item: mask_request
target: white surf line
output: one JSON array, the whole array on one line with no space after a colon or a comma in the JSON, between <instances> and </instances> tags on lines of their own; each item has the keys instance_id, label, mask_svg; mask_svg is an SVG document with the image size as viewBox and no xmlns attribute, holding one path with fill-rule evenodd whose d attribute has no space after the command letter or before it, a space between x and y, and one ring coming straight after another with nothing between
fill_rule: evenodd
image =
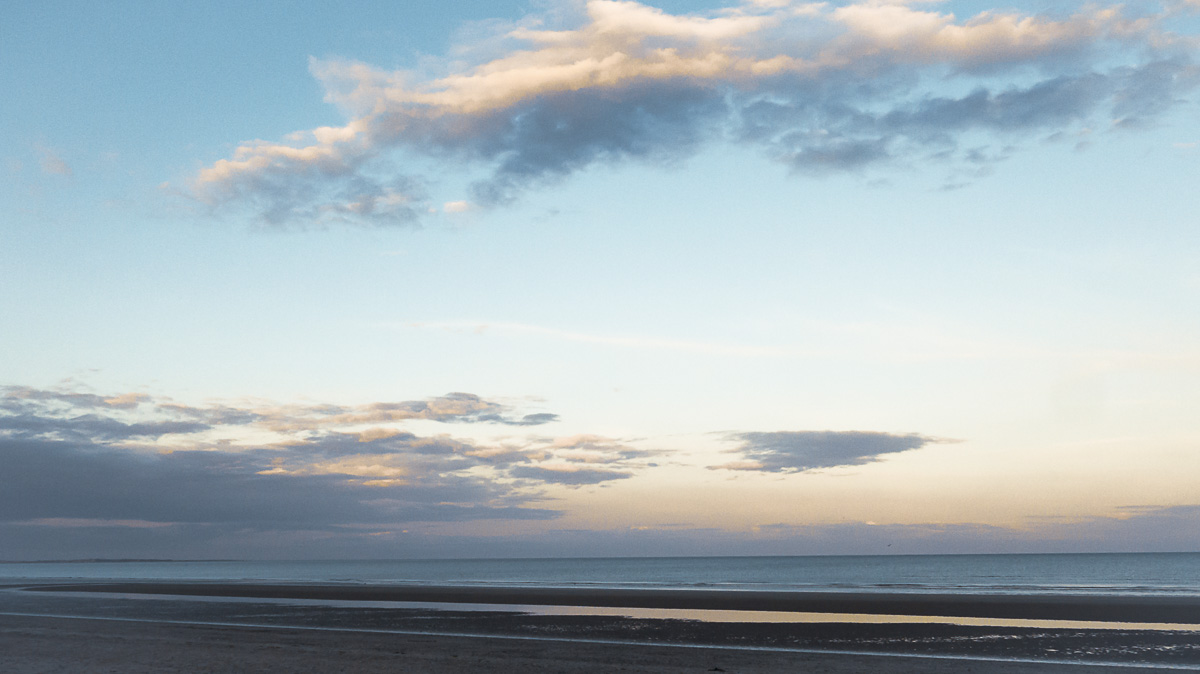
<instances>
[{"instance_id":1,"label":"white surf line","mask_svg":"<svg viewBox=\"0 0 1200 674\"><path fill-rule=\"evenodd\" d=\"M0 616L27 617L196 626L353 633L384 634L462 638L597 644L691 649L862 656L919 659L1016 663L1029 664L1104 667L1120 669L1144 668L1170 670L1197 671L1196 665L1179 665L1163 663L1064 660L1025 658L1010 658L966 655L912 654L908 653L760 646L699 644L580 638L528 635L489 634L387 629L280 625L274 624L221 622L86 616L0 611Z\"/></svg>"},{"instance_id":2,"label":"white surf line","mask_svg":"<svg viewBox=\"0 0 1200 674\"><path fill-rule=\"evenodd\" d=\"M339 600L267 597L232 597L193 595L96 592L57 592L53 595L82 598L99 597L145 600L195 601L209 603L265 603L278 605L413 609L441 611L504 612L554 616L597 616L711 622L809 624L814 623L893 624L934 624L964 626L991 627L1177 632L1200 632L1200 624L1178 623L1096 621L887 614L799 612L708 609L689 609L469 603L445 602L413 602L374 600Z\"/></svg>"}]
</instances>

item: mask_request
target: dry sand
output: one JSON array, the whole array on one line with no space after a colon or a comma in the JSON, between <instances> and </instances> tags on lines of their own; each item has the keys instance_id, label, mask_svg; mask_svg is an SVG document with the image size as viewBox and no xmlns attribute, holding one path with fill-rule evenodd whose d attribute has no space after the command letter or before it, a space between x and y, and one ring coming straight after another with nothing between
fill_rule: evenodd
<instances>
[{"instance_id":1,"label":"dry sand","mask_svg":"<svg viewBox=\"0 0 1200 674\"><path fill-rule=\"evenodd\" d=\"M804 672L835 674L904 672L918 674L970 673L975 674L1161 674L1160 669L859 655L769 652L722 649L474 637L453 637L284 628L225 627L71 618L52 618L0 615L0 670L6 674L26 674L56 672L80 674L112 673L291 672L404 673L513 672L524 674L594 672L727 672L731 673Z\"/></svg>"}]
</instances>

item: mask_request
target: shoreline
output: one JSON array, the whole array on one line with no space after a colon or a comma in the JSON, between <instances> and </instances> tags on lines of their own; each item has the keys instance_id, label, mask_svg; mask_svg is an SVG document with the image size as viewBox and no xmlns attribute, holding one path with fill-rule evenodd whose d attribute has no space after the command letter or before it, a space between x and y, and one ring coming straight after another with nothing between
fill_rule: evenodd
<instances>
[{"instance_id":1,"label":"shoreline","mask_svg":"<svg viewBox=\"0 0 1200 674\"><path fill-rule=\"evenodd\" d=\"M203 582L128 582L90 583L23 584L24 589L40 592L75 592L212 597L352 601L424 602L429 603L630 608L852 614L1106 622L1195 624L1200 621L1200 597L1059 595L916 594L801 592L775 592L744 590L555 588L478 586L357 585Z\"/></svg>"}]
</instances>

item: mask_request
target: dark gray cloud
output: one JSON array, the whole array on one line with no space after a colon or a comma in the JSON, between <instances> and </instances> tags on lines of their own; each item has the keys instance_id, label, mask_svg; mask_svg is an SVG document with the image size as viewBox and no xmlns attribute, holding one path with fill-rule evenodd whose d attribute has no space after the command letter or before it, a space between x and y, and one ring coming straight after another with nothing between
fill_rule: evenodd
<instances>
[{"instance_id":1,"label":"dark gray cloud","mask_svg":"<svg viewBox=\"0 0 1200 674\"><path fill-rule=\"evenodd\" d=\"M423 400L371 403L353 406L328 404L300 405L248 404L241 406L214 404L200 407L181 404L143 394L102 395L68 390L47 390L21 386L0 386L0 429L27 434L54 434L58 437L104 441L138 438L152 438L171 433L195 433L219 427L259 425L282 431L314 430L421 419L449 423L483 423L516 426L537 426L558 421L558 415L550 413L515 414L508 406L469 393L455 392ZM138 417L153 417L153 421L137 420Z\"/></svg>"},{"instance_id":2,"label":"dark gray cloud","mask_svg":"<svg viewBox=\"0 0 1200 674\"><path fill-rule=\"evenodd\" d=\"M1047 133L1081 133L1084 128L1135 128L1149 123L1190 94L1199 82L1194 43L1165 29L1171 14L1126 17L1118 5L1077 6L1072 15L1023 15L1000 10L962 17L914 3L856 2L795 7L744 4L720 13L673 16L634 2L588 1L554 32L507 25L502 48L490 50L476 63L448 62L443 78L425 78L341 60L313 61L312 71L351 118L345 127L314 129L290 144L254 142L197 175L194 196L212 205L241 207L273 225L317 221L404 222L428 210L418 177L395 178L385 159L418 158L484 175L471 186L472 199L483 207L509 203L527 189L551 184L592 165L628 161L676 163L713 141L753 145L798 173L821 174L947 162L970 169L983 158L994 161Z\"/></svg>"},{"instance_id":3,"label":"dark gray cloud","mask_svg":"<svg viewBox=\"0 0 1200 674\"><path fill-rule=\"evenodd\" d=\"M483 422L495 423L512 426L534 426L541 425L558 421L559 417L557 414L549 413L535 413L533 414L527 414L519 418L505 417L501 415L488 414L478 416L475 420Z\"/></svg>"},{"instance_id":4,"label":"dark gray cloud","mask_svg":"<svg viewBox=\"0 0 1200 674\"><path fill-rule=\"evenodd\" d=\"M539 505L550 486L589 484L628 477L634 467L645 467L622 446L591 437L587 457L562 456L576 444L535 437L500 446L443 435L423 436L401 427L411 421L538 426L558 419L553 413L515 414L508 407L465 392L423 400L345 405L216 404L199 408L142 395L104 396L73 391L6 387L0 393L0 521L52 531L68 529L117 529L142 542L181 528L206 527L237 538L244 529L260 532L323 531L327 535L359 535L358 529L483 520L543 520L558 517L561 511Z\"/></svg>"},{"instance_id":5,"label":"dark gray cloud","mask_svg":"<svg viewBox=\"0 0 1200 674\"><path fill-rule=\"evenodd\" d=\"M616 480L625 479L633 476L633 472L593 468L585 468L573 467L569 470L559 470L533 465L517 465L508 472L515 477L533 479L541 482L575 486L596 484Z\"/></svg>"},{"instance_id":6,"label":"dark gray cloud","mask_svg":"<svg viewBox=\"0 0 1200 674\"><path fill-rule=\"evenodd\" d=\"M472 159L493 166L491 178L474 183L471 194L477 203L488 206L510 203L527 187L549 184L597 162L609 163L632 159L655 163L670 163L689 156L705 141L721 131L718 125L729 113L722 91L688 82L645 83L615 91L576 91L538 96L474 128L471 136L443 138L443 134L432 134L427 142L444 144ZM443 122L455 130L463 126L452 119Z\"/></svg>"},{"instance_id":7,"label":"dark gray cloud","mask_svg":"<svg viewBox=\"0 0 1200 674\"><path fill-rule=\"evenodd\" d=\"M1017 528L964 523L938 524L874 524L856 522L810 525L768 524L745 531L679 526L631 527L601 530L545 528L535 532L504 535L455 535L418 529L406 531L389 527L281 526L183 524L160 528L63 522L43 525L0 523L0 559L59 559L99 557L321 559L346 558L562 557L764 555L823 555L1052 553L1071 552L1174 552L1200 549L1200 504L1169 507L1130 507L1117 516L1031 522Z\"/></svg>"},{"instance_id":8,"label":"dark gray cloud","mask_svg":"<svg viewBox=\"0 0 1200 674\"><path fill-rule=\"evenodd\" d=\"M61 390L47 390L24 386L10 386L0 386L0 410L15 412L23 410L31 405L42 407L58 404L73 409L93 409L97 408L120 409L133 409L150 400L150 396L143 394L128 394L117 396L105 396L84 392Z\"/></svg>"},{"instance_id":9,"label":"dark gray cloud","mask_svg":"<svg viewBox=\"0 0 1200 674\"><path fill-rule=\"evenodd\" d=\"M780 432L751 432L731 434L727 437L742 444L731 452L740 456L739 460L710 468L715 469L773 472L799 472L824 468L862 465L876 461L887 455L921 448L927 444L945 441L917 434L893 434L877 432L851 431L784 431Z\"/></svg>"},{"instance_id":10,"label":"dark gray cloud","mask_svg":"<svg viewBox=\"0 0 1200 674\"><path fill-rule=\"evenodd\" d=\"M504 488L482 479L451 475L432 476L420 485L366 486L344 475L263 474L265 458L256 453L208 451L182 451L165 454L150 454L68 442L0 438L0 460L6 468L0 476L0 511L7 522L50 519L134 520L138 521L239 526L287 525L313 527L353 524L553 517L558 512L538 509L527 513L509 503L494 505L491 501L514 496Z\"/></svg>"},{"instance_id":11,"label":"dark gray cloud","mask_svg":"<svg viewBox=\"0 0 1200 674\"><path fill-rule=\"evenodd\" d=\"M212 428L209 424L199 422L177 421L161 421L128 423L97 415L85 415L68 418L43 417L31 414L0 415L0 431L7 431L14 435L28 437L50 436L74 440L92 439L103 442L116 442L135 439L155 439L164 435L197 433Z\"/></svg>"},{"instance_id":12,"label":"dark gray cloud","mask_svg":"<svg viewBox=\"0 0 1200 674\"><path fill-rule=\"evenodd\" d=\"M1079 127L1092 120L1115 119L1118 124L1130 124L1153 118L1178 102L1181 95L1195 87L1196 68L1188 59L1172 58L1141 65L1052 76L1026 85L982 83L963 96L952 97L929 93L915 98L897 97L887 91L865 96L829 86L815 96L806 96L803 87L741 102L736 114L741 124L733 131L739 138L764 147L768 153L796 169L810 173L853 171L890 163L911 163L922 157L963 164L993 163L1011 154L1012 144L1034 137L1030 134ZM979 133L987 134L991 146L978 147Z\"/></svg>"}]
</instances>

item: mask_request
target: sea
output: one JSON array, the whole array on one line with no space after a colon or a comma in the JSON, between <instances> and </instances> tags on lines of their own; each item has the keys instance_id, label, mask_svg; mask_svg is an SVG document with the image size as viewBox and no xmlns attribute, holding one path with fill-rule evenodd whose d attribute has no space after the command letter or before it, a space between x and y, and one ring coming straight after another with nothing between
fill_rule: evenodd
<instances>
[{"instance_id":1,"label":"sea","mask_svg":"<svg viewBox=\"0 0 1200 674\"><path fill-rule=\"evenodd\" d=\"M0 563L0 584L39 581L155 580L178 581L527 587L767 590L771 591L1144 596L1200 596L1200 553L1112 553L1108 554L1046 554L706 557L275 561L215 561L103 560Z\"/></svg>"}]
</instances>

